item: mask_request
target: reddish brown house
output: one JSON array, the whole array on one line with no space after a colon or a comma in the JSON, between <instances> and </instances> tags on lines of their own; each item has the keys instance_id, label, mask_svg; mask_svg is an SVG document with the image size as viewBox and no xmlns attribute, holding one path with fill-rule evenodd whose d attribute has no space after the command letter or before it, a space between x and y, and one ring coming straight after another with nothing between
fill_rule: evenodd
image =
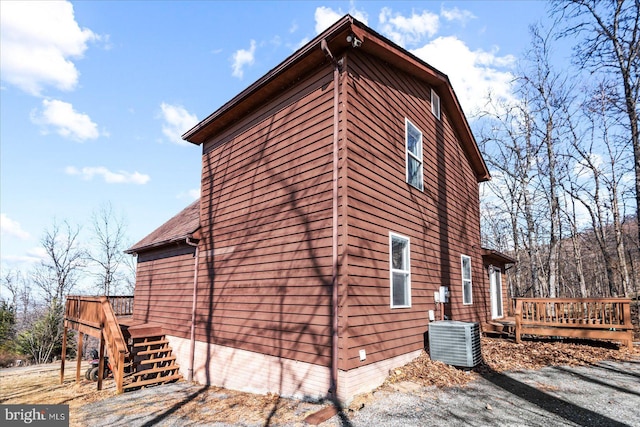
<instances>
[{"instance_id":1,"label":"reddish brown house","mask_svg":"<svg viewBox=\"0 0 640 427\"><path fill-rule=\"evenodd\" d=\"M199 382L245 390L296 395L324 396L336 390L341 401L379 385L390 370L415 358L423 348L431 309L436 319L442 315L433 297L442 285L449 288L450 302L444 305L444 315L454 320L486 322L502 315L503 285L496 286L493 317L488 272L501 272L507 259L480 246L478 183L491 178L447 76L347 15L185 134L182 138L202 147L201 198L128 251L139 255L134 310L135 319L162 325L185 375Z\"/></svg>"}]
</instances>

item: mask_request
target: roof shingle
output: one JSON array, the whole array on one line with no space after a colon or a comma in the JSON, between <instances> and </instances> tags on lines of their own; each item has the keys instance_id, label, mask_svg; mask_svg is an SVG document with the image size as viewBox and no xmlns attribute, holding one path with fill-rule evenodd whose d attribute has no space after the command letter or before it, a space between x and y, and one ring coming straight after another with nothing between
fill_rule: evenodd
<instances>
[{"instance_id":1,"label":"roof shingle","mask_svg":"<svg viewBox=\"0 0 640 427\"><path fill-rule=\"evenodd\" d=\"M200 200L198 199L184 209L141 240L130 248L125 251L127 253L135 253L185 239L193 234L200 226Z\"/></svg>"}]
</instances>

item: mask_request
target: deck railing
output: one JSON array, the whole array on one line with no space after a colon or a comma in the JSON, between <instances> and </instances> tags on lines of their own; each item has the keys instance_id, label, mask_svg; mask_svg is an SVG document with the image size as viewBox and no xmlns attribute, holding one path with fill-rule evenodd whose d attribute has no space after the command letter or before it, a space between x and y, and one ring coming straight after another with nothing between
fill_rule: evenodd
<instances>
[{"instance_id":1,"label":"deck railing","mask_svg":"<svg viewBox=\"0 0 640 427\"><path fill-rule=\"evenodd\" d=\"M621 340L630 348L632 347L632 328L630 306L630 299L618 298L517 298L515 309L516 333L516 341L520 342L522 334L557 336Z\"/></svg>"},{"instance_id":2,"label":"deck railing","mask_svg":"<svg viewBox=\"0 0 640 427\"><path fill-rule=\"evenodd\" d=\"M112 369L118 392L123 392L124 369L125 361L128 351L126 343L116 316L121 315L130 315L132 311L132 297L111 297L101 296L97 297L79 296L68 296L65 308L65 325L84 333L92 335L98 334L101 341L100 355L104 353L105 343L111 361ZM97 386L101 390L101 381ZM100 372L104 372L100 366ZM115 307L111 304L115 303Z\"/></svg>"},{"instance_id":3,"label":"deck railing","mask_svg":"<svg viewBox=\"0 0 640 427\"><path fill-rule=\"evenodd\" d=\"M134 300L133 296L107 296L110 303L116 316L129 316L133 315L133 304Z\"/></svg>"}]
</instances>

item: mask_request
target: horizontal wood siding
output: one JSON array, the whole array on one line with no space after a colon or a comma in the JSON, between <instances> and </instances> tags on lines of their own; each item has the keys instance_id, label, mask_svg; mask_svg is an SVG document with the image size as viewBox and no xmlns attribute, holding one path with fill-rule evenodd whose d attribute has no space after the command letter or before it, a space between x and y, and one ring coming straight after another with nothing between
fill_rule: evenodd
<instances>
[{"instance_id":1,"label":"horizontal wood siding","mask_svg":"<svg viewBox=\"0 0 640 427\"><path fill-rule=\"evenodd\" d=\"M350 369L421 349L428 326L428 310L436 308L433 295L440 285L450 285L451 299L447 313L450 318L466 321L477 320L476 300L472 306L463 306L460 254L472 256L474 299L486 297L479 289L486 284L483 275L480 248L478 185L473 171L443 110L440 122L431 113L430 86L385 64L370 59L357 51L349 56L348 115L348 186L346 193L348 200L348 343L341 369ZM411 258L411 308L390 309L389 232L394 232L410 238ZM421 130L423 135L424 192L407 184L405 176L405 117ZM359 360L359 349L366 349L367 357L365 363Z\"/></svg>"},{"instance_id":2,"label":"horizontal wood siding","mask_svg":"<svg viewBox=\"0 0 640 427\"><path fill-rule=\"evenodd\" d=\"M331 349L332 205L333 80L331 68L327 66L304 78L259 110L244 118L204 145L201 208L202 233L196 332L197 340L217 345L251 351L329 367Z\"/></svg>"},{"instance_id":3,"label":"horizontal wood siding","mask_svg":"<svg viewBox=\"0 0 640 427\"><path fill-rule=\"evenodd\" d=\"M190 327L194 273L194 261L195 247L184 244L173 245L139 253L138 258L136 277L136 285L134 295L134 320L143 322L158 323L177 336L188 339Z\"/></svg>"}]
</instances>

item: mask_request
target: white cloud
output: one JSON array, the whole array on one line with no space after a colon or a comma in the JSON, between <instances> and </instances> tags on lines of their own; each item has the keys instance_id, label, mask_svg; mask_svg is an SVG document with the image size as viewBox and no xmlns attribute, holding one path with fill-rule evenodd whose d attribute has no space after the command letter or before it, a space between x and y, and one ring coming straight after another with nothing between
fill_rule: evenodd
<instances>
[{"instance_id":1,"label":"white cloud","mask_svg":"<svg viewBox=\"0 0 640 427\"><path fill-rule=\"evenodd\" d=\"M2 261L14 265L21 265L29 269L30 265L38 263L47 259L48 257L46 251L43 247L39 246L31 249L27 250L26 255L7 255L3 254L1 257Z\"/></svg>"},{"instance_id":2,"label":"white cloud","mask_svg":"<svg viewBox=\"0 0 640 427\"><path fill-rule=\"evenodd\" d=\"M460 10L457 6L452 9L446 9L443 4L441 8L440 14L445 20L450 21L455 21L459 22L463 27L471 20L477 18L471 11L465 10Z\"/></svg>"},{"instance_id":3,"label":"white cloud","mask_svg":"<svg viewBox=\"0 0 640 427\"><path fill-rule=\"evenodd\" d=\"M249 50L241 49L235 52L232 57L233 61L232 68L232 76L242 79L244 71L244 68L253 64L255 60L256 42L255 40L251 40Z\"/></svg>"},{"instance_id":4,"label":"white cloud","mask_svg":"<svg viewBox=\"0 0 640 427\"><path fill-rule=\"evenodd\" d=\"M0 233L1 235L17 237L17 238L22 240L26 240L30 238L30 234L21 228L20 223L8 217L5 213L0 213Z\"/></svg>"},{"instance_id":5,"label":"white cloud","mask_svg":"<svg viewBox=\"0 0 640 427\"><path fill-rule=\"evenodd\" d=\"M92 180L94 176L101 176L106 183L113 184L128 183L142 185L150 181L150 177L146 174L142 174L136 171L132 173L124 171L113 172L106 168L101 166L95 167L84 167L80 169L73 166L69 166L64 169L66 174L74 176L79 176L85 180Z\"/></svg>"},{"instance_id":6,"label":"white cloud","mask_svg":"<svg viewBox=\"0 0 640 427\"><path fill-rule=\"evenodd\" d=\"M199 188L195 188L197 189L191 189L185 192L179 193L177 197L179 199L187 198L190 199L195 200L199 198L200 198L201 193L201 189Z\"/></svg>"},{"instance_id":7,"label":"white cloud","mask_svg":"<svg viewBox=\"0 0 640 427\"><path fill-rule=\"evenodd\" d=\"M87 43L100 38L87 28L81 28L75 20L73 5L68 2L40 1L0 1L0 35L1 40L0 59L2 79L33 95L39 96L45 86L52 86L61 90L71 90L76 86L79 74L72 60L81 58L87 48Z\"/></svg>"},{"instance_id":8,"label":"white cloud","mask_svg":"<svg viewBox=\"0 0 640 427\"><path fill-rule=\"evenodd\" d=\"M328 7L321 6L321 7L316 8L314 16L315 20L315 32L318 34L328 28L345 15L340 8L336 11ZM366 12L355 9L352 5L348 13L358 20L365 24L368 24L368 16Z\"/></svg>"},{"instance_id":9,"label":"white cloud","mask_svg":"<svg viewBox=\"0 0 640 427\"><path fill-rule=\"evenodd\" d=\"M486 102L489 91L493 98L505 100L509 102L513 101L514 97L511 91L511 83L514 77L510 70L515 64L515 57L509 55L499 56L497 48L489 52L480 49L473 51L462 41L452 36L447 37L440 37L419 48L412 51L415 55L449 76L453 87L465 112L469 115L473 115L483 108Z\"/></svg>"},{"instance_id":10,"label":"white cloud","mask_svg":"<svg viewBox=\"0 0 640 427\"><path fill-rule=\"evenodd\" d=\"M73 109L72 104L57 100L50 100L44 99L42 103L43 108L41 112L36 111L32 112L31 119L33 123L46 127L52 126L59 135L79 141L84 141L88 139L97 139L100 135L97 126L87 114L79 113Z\"/></svg>"},{"instance_id":11,"label":"white cloud","mask_svg":"<svg viewBox=\"0 0 640 427\"><path fill-rule=\"evenodd\" d=\"M383 7L379 15L379 20L382 32L397 44L404 47L416 45L424 40L425 38L434 36L437 32L439 28L439 16L426 10L419 14L412 12L411 16L406 17L398 13L393 13L389 7Z\"/></svg>"},{"instance_id":12,"label":"white cloud","mask_svg":"<svg viewBox=\"0 0 640 427\"><path fill-rule=\"evenodd\" d=\"M185 108L179 105L172 105L163 102L161 105L161 112L164 122L162 126L162 132L170 141L182 145L191 145L188 142L183 140L181 136L198 123L197 116L188 112Z\"/></svg>"}]
</instances>

